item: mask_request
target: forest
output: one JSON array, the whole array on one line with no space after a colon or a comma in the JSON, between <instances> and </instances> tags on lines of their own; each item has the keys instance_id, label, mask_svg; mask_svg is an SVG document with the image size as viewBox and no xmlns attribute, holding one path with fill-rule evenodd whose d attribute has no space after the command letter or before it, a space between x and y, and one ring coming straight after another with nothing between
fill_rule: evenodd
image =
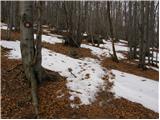
<instances>
[{"instance_id":1,"label":"forest","mask_svg":"<svg viewBox=\"0 0 160 120\"><path fill-rule=\"evenodd\" d=\"M64 118L71 119L132 119L159 119L159 27L159 1L1 1L1 20L0 24L1 36L0 47L1 45L1 118L6 119L60 119Z\"/></svg>"}]
</instances>

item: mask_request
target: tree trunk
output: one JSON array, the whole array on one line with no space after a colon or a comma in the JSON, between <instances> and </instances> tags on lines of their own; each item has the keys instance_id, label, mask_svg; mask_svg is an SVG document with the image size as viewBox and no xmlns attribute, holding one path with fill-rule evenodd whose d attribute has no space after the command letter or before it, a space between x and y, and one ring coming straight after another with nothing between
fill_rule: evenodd
<instances>
[{"instance_id":1,"label":"tree trunk","mask_svg":"<svg viewBox=\"0 0 160 120\"><path fill-rule=\"evenodd\" d=\"M134 30L133 37L133 58L136 59L137 57L137 49L138 41L138 37L137 24L137 2L134 2L134 6L133 10L134 8L133 13L133 18L134 16L133 21L133 30L134 28L133 32Z\"/></svg>"},{"instance_id":2,"label":"tree trunk","mask_svg":"<svg viewBox=\"0 0 160 120\"><path fill-rule=\"evenodd\" d=\"M129 1L129 16L128 23L129 21L128 26L128 39L129 53L129 59L133 59L133 48L132 50L133 46L133 24L132 24L133 22L132 9L133 4L132 6L133 2L131 1Z\"/></svg>"},{"instance_id":3,"label":"tree trunk","mask_svg":"<svg viewBox=\"0 0 160 120\"><path fill-rule=\"evenodd\" d=\"M7 14L8 14L7 18L8 16L7 22L8 26L7 24L7 39L10 40L11 34L11 20L12 16L11 18L12 13L10 12L13 10L9 9L8 8ZM8 3L8 7L12 8L11 5L12 7L12 2L11 1L7 1Z\"/></svg>"},{"instance_id":4,"label":"tree trunk","mask_svg":"<svg viewBox=\"0 0 160 120\"><path fill-rule=\"evenodd\" d=\"M148 63L150 66L150 46L149 33L149 22L150 24L149 17L149 13L150 7L149 6L149 2L146 2L146 53L148 57Z\"/></svg>"},{"instance_id":5,"label":"tree trunk","mask_svg":"<svg viewBox=\"0 0 160 120\"><path fill-rule=\"evenodd\" d=\"M42 65L41 67L42 60L42 56L41 52L42 48L42 44L41 46L42 41L41 38L42 40L41 36L42 32L41 26L41 22L42 18L41 20L42 12L42 2L37 2L37 15L38 13L37 20L37 34L35 42L35 48L36 48L34 60L35 60L35 65L34 63L35 67L34 65L36 75L39 83L43 82L42 81L42 73L45 73L41 71L43 71Z\"/></svg>"},{"instance_id":6,"label":"tree trunk","mask_svg":"<svg viewBox=\"0 0 160 120\"><path fill-rule=\"evenodd\" d=\"M107 1L107 8L108 18L109 20L110 30L112 42L113 56L113 61L118 62L119 62L117 57L114 44L114 40L113 29L112 22L110 14L110 3L111 2Z\"/></svg>"},{"instance_id":7,"label":"tree trunk","mask_svg":"<svg viewBox=\"0 0 160 120\"><path fill-rule=\"evenodd\" d=\"M143 69L145 69L145 41L144 43L145 39L145 22L144 24L145 17L144 19L145 15L144 6L145 8L144 4L145 6L144 1L141 1L141 24L140 29L141 37L140 44L140 48L139 53L140 51L139 58L139 67Z\"/></svg>"},{"instance_id":8,"label":"tree trunk","mask_svg":"<svg viewBox=\"0 0 160 120\"><path fill-rule=\"evenodd\" d=\"M21 10L20 18L21 16L20 25L21 39L20 46L21 50L22 60L23 65L26 77L31 83L31 92L32 96L33 104L35 108L35 114L38 115L38 105L37 88L37 78L35 73L34 62L33 62L35 58L35 52L36 50L34 44L33 26L33 2L29 1L21 1L20 4L20 12Z\"/></svg>"}]
</instances>

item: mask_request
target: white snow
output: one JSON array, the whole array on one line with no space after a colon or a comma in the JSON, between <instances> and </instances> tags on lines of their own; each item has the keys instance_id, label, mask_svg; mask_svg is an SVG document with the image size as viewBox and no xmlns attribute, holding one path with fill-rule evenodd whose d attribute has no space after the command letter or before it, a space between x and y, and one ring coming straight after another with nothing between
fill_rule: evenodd
<instances>
[{"instance_id":1,"label":"white snow","mask_svg":"<svg viewBox=\"0 0 160 120\"><path fill-rule=\"evenodd\" d=\"M126 43L118 42L116 42L115 45L115 50L118 51L128 51L128 48ZM100 44L100 47L106 48L110 50L111 52L112 50L112 42L109 40L108 40L104 42L106 43L104 44Z\"/></svg>"},{"instance_id":2,"label":"white snow","mask_svg":"<svg viewBox=\"0 0 160 120\"><path fill-rule=\"evenodd\" d=\"M7 24L3 23L0 23L0 29L7 30Z\"/></svg>"},{"instance_id":3,"label":"white snow","mask_svg":"<svg viewBox=\"0 0 160 120\"><path fill-rule=\"evenodd\" d=\"M95 47L91 45L81 44L81 47L84 48L89 48L92 52L92 54L97 55L99 58L104 57L110 57L110 54L109 53L113 54L112 45L111 41L108 40L108 41L103 40L103 42L106 44L102 44L98 45L101 47L99 48L100 47ZM127 58L120 52L126 52L128 51L128 47L126 47L126 43L117 42L119 43L115 43L115 48L117 52L117 56L119 59L123 59Z\"/></svg>"},{"instance_id":4,"label":"white snow","mask_svg":"<svg viewBox=\"0 0 160 120\"><path fill-rule=\"evenodd\" d=\"M155 51L153 53L154 58L153 56L153 60L157 61L156 60L156 55L157 53L157 58L159 62L159 53Z\"/></svg>"},{"instance_id":5,"label":"white snow","mask_svg":"<svg viewBox=\"0 0 160 120\"><path fill-rule=\"evenodd\" d=\"M100 61L94 59L88 58L75 59L62 54L57 53L47 49L43 48L42 51L42 66L46 68L47 69L58 72L61 76L63 76L67 78L67 83L66 85L70 92L69 92L71 96L69 98L72 102L77 96L81 101L80 105L86 105L90 104L94 101L95 101L97 93L102 89L103 91L105 87L105 85L104 81L101 78L109 72L100 66ZM116 70L112 70L112 71L115 75L114 86L112 90L115 94L118 97L122 97L134 102L139 103L148 108L157 112L158 112L158 86L159 82L153 80L123 72ZM21 58L20 47L19 49L20 42L18 41L7 41L3 40L0 42L2 46L11 49L8 56L12 59L19 59ZM93 53L98 55L103 54L103 52L107 55L107 49L103 51L102 49L100 48L82 44L83 47L88 47L91 49ZM71 103L71 107L76 107L77 109L79 105Z\"/></svg>"},{"instance_id":6,"label":"white snow","mask_svg":"<svg viewBox=\"0 0 160 120\"><path fill-rule=\"evenodd\" d=\"M82 104L88 105L89 104L95 100L95 97L97 93L102 87L104 85L104 81L101 78L104 76L105 72L102 67L98 64L94 64L97 62L95 60L91 59L85 59L83 60L75 59L68 57L68 56L53 52L49 50L43 48L42 53L43 57L42 59L42 63L43 67L48 68L46 69L53 70L59 72L61 76L67 77L67 87L71 90L70 93L72 95L72 99L74 99L76 97L80 98ZM85 77L88 75L86 74L89 74L89 78Z\"/></svg>"},{"instance_id":7,"label":"white snow","mask_svg":"<svg viewBox=\"0 0 160 120\"><path fill-rule=\"evenodd\" d=\"M81 44L82 49L83 48L87 48L91 50L92 54L96 55L100 58L102 56L110 57L109 56L109 50L100 48L98 47L90 46L92 45Z\"/></svg>"},{"instance_id":8,"label":"white snow","mask_svg":"<svg viewBox=\"0 0 160 120\"><path fill-rule=\"evenodd\" d=\"M87 35L86 31L84 34L83 32L83 36L87 36Z\"/></svg>"},{"instance_id":9,"label":"white snow","mask_svg":"<svg viewBox=\"0 0 160 120\"><path fill-rule=\"evenodd\" d=\"M149 67L154 70L159 72L159 68L158 68L151 66Z\"/></svg>"},{"instance_id":10,"label":"white snow","mask_svg":"<svg viewBox=\"0 0 160 120\"><path fill-rule=\"evenodd\" d=\"M159 66L159 51L153 51L153 60L155 62L153 62L155 65L156 61L158 61L157 65ZM150 59L152 59L152 48L150 48L150 55L151 53ZM146 55L145 59L146 58L145 62L148 63L148 57ZM138 51L141 49L137 48L137 52ZM135 61L140 61L137 59L135 59ZM153 49L156 50L156 48ZM139 55L136 56L139 57ZM157 60L156 58L157 56Z\"/></svg>"},{"instance_id":11,"label":"white snow","mask_svg":"<svg viewBox=\"0 0 160 120\"><path fill-rule=\"evenodd\" d=\"M119 41L124 43L127 44L128 44L128 41L120 39Z\"/></svg>"},{"instance_id":12,"label":"white snow","mask_svg":"<svg viewBox=\"0 0 160 120\"><path fill-rule=\"evenodd\" d=\"M2 30L6 30L11 28L8 28L8 25L4 23L0 23L0 29ZM12 26L12 30L15 30L15 28L16 27Z\"/></svg>"},{"instance_id":13,"label":"white snow","mask_svg":"<svg viewBox=\"0 0 160 120\"><path fill-rule=\"evenodd\" d=\"M62 35L60 35L49 33L48 35L52 37L62 37ZM61 40L61 39L60 38L60 40Z\"/></svg>"},{"instance_id":14,"label":"white snow","mask_svg":"<svg viewBox=\"0 0 160 120\"><path fill-rule=\"evenodd\" d=\"M112 70L113 74L115 74L115 77L114 86L112 90L115 94L116 96L125 98L131 101L142 104L144 106L156 112L158 112L158 94L159 88L158 86L159 82L149 79L142 77L137 76L132 74L127 73L116 70Z\"/></svg>"},{"instance_id":15,"label":"white snow","mask_svg":"<svg viewBox=\"0 0 160 120\"><path fill-rule=\"evenodd\" d=\"M159 68L151 66L145 66L148 68L156 71L159 72Z\"/></svg>"},{"instance_id":16,"label":"white snow","mask_svg":"<svg viewBox=\"0 0 160 120\"><path fill-rule=\"evenodd\" d=\"M42 50L42 66L50 70L59 72L61 76L67 77L67 86L70 91L71 97L73 101L75 97L76 97L80 98L81 102L80 106L81 105L87 105L94 101L97 94L103 87L104 89L104 82L101 78L104 76L106 71L100 66L96 60L90 58L82 59L84 60L74 59L65 55L60 54L44 48ZM21 55L20 50L20 42L18 41L8 41L2 40L1 42L1 46L12 49L9 53L9 57L13 59L19 59Z\"/></svg>"},{"instance_id":17,"label":"white snow","mask_svg":"<svg viewBox=\"0 0 160 120\"><path fill-rule=\"evenodd\" d=\"M63 43L63 39L57 38L61 36L57 35L51 34L51 36L43 35L42 36L42 42L46 42L52 44L59 43ZM36 34L34 34L34 39L36 39Z\"/></svg>"},{"instance_id":18,"label":"white snow","mask_svg":"<svg viewBox=\"0 0 160 120\"><path fill-rule=\"evenodd\" d=\"M0 45L6 48L7 48L11 49L7 56L8 56L9 59L20 59L21 57L21 53L19 45L20 47L20 41L16 40L18 41L7 41L1 40L0 43Z\"/></svg>"}]
</instances>

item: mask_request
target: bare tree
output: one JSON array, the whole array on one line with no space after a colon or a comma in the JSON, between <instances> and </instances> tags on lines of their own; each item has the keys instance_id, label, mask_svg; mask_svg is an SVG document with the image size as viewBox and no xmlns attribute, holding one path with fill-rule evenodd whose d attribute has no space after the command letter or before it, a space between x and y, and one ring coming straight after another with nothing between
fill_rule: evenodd
<instances>
[{"instance_id":1,"label":"bare tree","mask_svg":"<svg viewBox=\"0 0 160 120\"><path fill-rule=\"evenodd\" d=\"M37 38L34 42L33 27L33 2L29 1L21 1L20 4L20 8L21 12L20 14L21 18L20 23L21 41L20 44L22 59L22 61L26 77L30 81L31 85L31 91L33 103L35 110L36 115L38 115L38 106L37 87L37 83L41 81L43 73L42 74L41 57L41 13L40 4L38 1L38 31Z\"/></svg>"},{"instance_id":2,"label":"bare tree","mask_svg":"<svg viewBox=\"0 0 160 120\"><path fill-rule=\"evenodd\" d=\"M132 1L116 1L110 2L110 21L108 18L107 1L101 1L103 2L95 1L44 1L43 12L41 16L42 20L41 23L51 25L51 27L55 27L58 32L64 34L62 35L67 35L68 39L66 43L72 46L76 47L80 47L81 41L81 37L82 33L87 32L90 40L88 41L93 43L93 46L97 41L95 37L103 36L104 39L108 38L109 32L113 31L112 39L116 38L117 39L123 39L128 41L129 53L129 58L133 59L138 58L140 64L144 63L142 61L148 62L151 66L157 64L158 58L155 55L155 51L158 47L159 41L157 40L158 24L159 26L158 20L159 10L158 12L159 2L157 1L148 1L144 2ZM2 20L6 23L8 23L8 30L7 32L9 40L10 36L10 31L14 26L17 30L20 17L18 15L18 11L20 11L18 8L18 3L14 1L14 3L10 1L2 1ZM35 12L34 20L37 20L37 16L38 12ZM69 32L64 32L61 30L66 30ZM35 11L38 8L34 7ZM144 19L141 17L144 16ZM111 20L112 26L110 23ZM157 60L154 58L155 56ZM112 27L111 29L110 24ZM116 42L116 40L113 41ZM158 52L157 55L158 57Z\"/></svg>"},{"instance_id":3,"label":"bare tree","mask_svg":"<svg viewBox=\"0 0 160 120\"><path fill-rule=\"evenodd\" d=\"M145 37L144 39L145 35L144 37L145 33L145 25L144 21L145 17L144 19L145 15L145 10L144 12L145 5L144 1L141 1L141 14L140 25L140 29L139 27L141 35L140 42L139 58L139 67L143 69L145 69L145 42L144 44L145 41Z\"/></svg>"},{"instance_id":4,"label":"bare tree","mask_svg":"<svg viewBox=\"0 0 160 120\"><path fill-rule=\"evenodd\" d=\"M117 57L114 44L114 40L113 29L112 22L110 14L110 3L111 2L107 1L107 12L108 10L107 14L108 12L108 17L110 26L110 30L112 42L113 55L112 58L113 56L113 61L118 62L119 62Z\"/></svg>"}]
</instances>

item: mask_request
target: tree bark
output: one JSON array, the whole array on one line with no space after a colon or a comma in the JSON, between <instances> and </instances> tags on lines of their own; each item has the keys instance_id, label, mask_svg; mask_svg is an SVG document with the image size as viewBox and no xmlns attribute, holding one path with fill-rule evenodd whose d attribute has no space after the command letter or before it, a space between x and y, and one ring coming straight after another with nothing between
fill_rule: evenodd
<instances>
[{"instance_id":1,"label":"tree bark","mask_svg":"<svg viewBox=\"0 0 160 120\"><path fill-rule=\"evenodd\" d=\"M37 2L37 15L38 13L37 20L37 33L35 43L35 48L36 48L34 60L35 60L35 62L34 66L36 75L39 83L43 82L42 81L42 74L44 73L43 70L42 65L41 67L42 60L42 56L41 52L42 48L42 44L41 46L42 41L41 38L42 40L41 36L42 32L41 26L41 22L42 18L41 20L42 12L42 2L38 1L40 2Z\"/></svg>"},{"instance_id":2,"label":"tree bark","mask_svg":"<svg viewBox=\"0 0 160 120\"><path fill-rule=\"evenodd\" d=\"M140 48L139 53L140 51L139 58L139 67L143 69L144 71L145 67L145 21L144 23L145 18L143 17L145 17L145 13L144 9L145 5L144 1L141 1L141 20L140 31L141 35L140 44Z\"/></svg>"},{"instance_id":3,"label":"tree bark","mask_svg":"<svg viewBox=\"0 0 160 120\"><path fill-rule=\"evenodd\" d=\"M22 60L23 65L26 77L31 83L31 91L33 104L35 108L35 114L38 115L38 105L37 88L37 78L35 73L34 62L33 62L35 58L35 52L36 50L34 44L33 24L33 2L29 1L21 1L20 4L20 12L21 10L20 17L21 17L20 22L20 27L21 39L20 46L21 50Z\"/></svg>"},{"instance_id":4,"label":"tree bark","mask_svg":"<svg viewBox=\"0 0 160 120\"><path fill-rule=\"evenodd\" d=\"M110 14L110 3L111 2L107 1L107 8L108 18L109 20L110 30L112 42L113 56L113 61L118 62L119 62L117 57L114 44L114 40L113 29L112 22Z\"/></svg>"}]
</instances>

